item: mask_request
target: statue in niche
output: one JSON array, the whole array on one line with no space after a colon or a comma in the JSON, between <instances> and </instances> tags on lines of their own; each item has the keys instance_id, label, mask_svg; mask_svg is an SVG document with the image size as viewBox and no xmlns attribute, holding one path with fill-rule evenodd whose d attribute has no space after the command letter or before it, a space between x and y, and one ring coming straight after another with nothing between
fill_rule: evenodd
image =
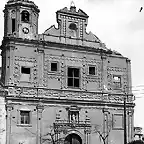
<instances>
[{"instance_id":1,"label":"statue in niche","mask_svg":"<svg viewBox=\"0 0 144 144\"><path fill-rule=\"evenodd\" d=\"M76 122L76 116L73 112L72 117L72 122Z\"/></svg>"}]
</instances>

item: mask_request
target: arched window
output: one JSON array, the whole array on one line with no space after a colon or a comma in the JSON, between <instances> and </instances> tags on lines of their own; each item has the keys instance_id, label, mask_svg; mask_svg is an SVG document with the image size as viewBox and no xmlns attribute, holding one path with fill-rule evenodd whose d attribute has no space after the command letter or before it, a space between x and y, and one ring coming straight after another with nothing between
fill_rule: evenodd
<instances>
[{"instance_id":1,"label":"arched window","mask_svg":"<svg viewBox=\"0 0 144 144\"><path fill-rule=\"evenodd\" d=\"M25 22L29 22L29 12L25 10L23 12L22 10L21 17L21 21Z\"/></svg>"},{"instance_id":2,"label":"arched window","mask_svg":"<svg viewBox=\"0 0 144 144\"><path fill-rule=\"evenodd\" d=\"M69 29L74 30L76 31L77 29L77 25L75 23L71 23L69 26Z\"/></svg>"}]
</instances>

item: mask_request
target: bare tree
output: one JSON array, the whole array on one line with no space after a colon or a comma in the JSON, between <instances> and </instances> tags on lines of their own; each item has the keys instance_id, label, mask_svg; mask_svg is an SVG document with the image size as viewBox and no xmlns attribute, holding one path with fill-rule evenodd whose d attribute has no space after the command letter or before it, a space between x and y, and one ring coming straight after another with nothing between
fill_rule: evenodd
<instances>
[{"instance_id":1,"label":"bare tree","mask_svg":"<svg viewBox=\"0 0 144 144\"><path fill-rule=\"evenodd\" d=\"M111 120L107 121L107 122L100 125L97 124L93 125L93 133L95 133L99 135L100 140L104 141L103 142L103 144L107 144L106 143L107 140L113 125L113 124L112 120Z\"/></svg>"},{"instance_id":2,"label":"bare tree","mask_svg":"<svg viewBox=\"0 0 144 144\"><path fill-rule=\"evenodd\" d=\"M56 138L58 134L63 133L61 132L66 133L67 131L67 129L64 125L59 127L60 128L55 128L54 124L53 126L52 124L50 127L49 125L48 132L45 132L47 133L42 136L41 137L41 144L48 143L56 144L58 142L62 141L64 137L62 137Z\"/></svg>"}]
</instances>

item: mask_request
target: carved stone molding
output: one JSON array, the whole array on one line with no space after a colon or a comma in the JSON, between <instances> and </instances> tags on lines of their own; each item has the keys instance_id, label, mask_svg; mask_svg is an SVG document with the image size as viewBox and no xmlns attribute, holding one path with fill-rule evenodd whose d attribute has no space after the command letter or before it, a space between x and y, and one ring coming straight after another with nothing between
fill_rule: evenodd
<instances>
[{"instance_id":1,"label":"carved stone molding","mask_svg":"<svg viewBox=\"0 0 144 144\"><path fill-rule=\"evenodd\" d=\"M110 108L106 105L102 108L102 112L105 114L110 114L109 109Z\"/></svg>"},{"instance_id":2,"label":"carved stone molding","mask_svg":"<svg viewBox=\"0 0 144 144\"><path fill-rule=\"evenodd\" d=\"M106 60L107 58L107 56L106 55L102 55L101 58L102 60Z\"/></svg>"},{"instance_id":3,"label":"carved stone molding","mask_svg":"<svg viewBox=\"0 0 144 144\"><path fill-rule=\"evenodd\" d=\"M27 97L37 97L38 94L37 95L38 91L37 93L37 89L33 88L29 88L19 87L10 87L8 88L9 92L9 95L14 95L16 97L22 97L20 96Z\"/></svg>"},{"instance_id":4,"label":"carved stone molding","mask_svg":"<svg viewBox=\"0 0 144 144\"><path fill-rule=\"evenodd\" d=\"M121 89L117 90L118 91L124 91L124 87L127 87L128 83L127 78L127 73L126 68L116 67L109 67L108 65L107 70L107 86L108 90L116 90L114 89L113 88L113 74L117 74L118 72L118 75L121 75L121 81L122 83L121 82L122 86Z\"/></svg>"},{"instance_id":5,"label":"carved stone molding","mask_svg":"<svg viewBox=\"0 0 144 144\"><path fill-rule=\"evenodd\" d=\"M38 84L38 68L37 61L35 61L33 67L32 72L33 70L32 74L33 72L33 81L30 82L33 84L34 84L35 88Z\"/></svg>"},{"instance_id":6,"label":"carved stone molding","mask_svg":"<svg viewBox=\"0 0 144 144\"><path fill-rule=\"evenodd\" d=\"M44 49L42 48L37 48L37 52L40 53L44 53Z\"/></svg>"},{"instance_id":7,"label":"carved stone molding","mask_svg":"<svg viewBox=\"0 0 144 144\"><path fill-rule=\"evenodd\" d=\"M127 114L131 117L132 117L134 113L134 109L130 109L132 110L127 110Z\"/></svg>"},{"instance_id":8,"label":"carved stone molding","mask_svg":"<svg viewBox=\"0 0 144 144\"><path fill-rule=\"evenodd\" d=\"M116 67L107 67L107 71L111 71L120 72L126 72L126 68Z\"/></svg>"},{"instance_id":9,"label":"carved stone molding","mask_svg":"<svg viewBox=\"0 0 144 144\"><path fill-rule=\"evenodd\" d=\"M14 84L18 84L19 83L20 75L20 67L19 63L15 62L14 65L14 73L13 74Z\"/></svg>"},{"instance_id":10,"label":"carved stone molding","mask_svg":"<svg viewBox=\"0 0 144 144\"><path fill-rule=\"evenodd\" d=\"M30 82L32 84L35 86L37 86L38 78L38 67L37 60L34 58L30 58L19 56L15 56L14 69L13 75L14 83L14 84L18 85L20 81L21 71L21 67L20 63L21 61L26 62L32 63L33 64L32 69L32 74Z\"/></svg>"},{"instance_id":11,"label":"carved stone molding","mask_svg":"<svg viewBox=\"0 0 144 144\"><path fill-rule=\"evenodd\" d=\"M36 61L35 58L30 58L19 56L15 56L15 61L21 61L30 62L34 63Z\"/></svg>"},{"instance_id":12,"label":"carved stone molding","mask_svg":"<svg viewBox=\"0 0 144 144\"><path fill-rule=\"evenodd\" d=\"M13 95L17 97L35 97L46 98L46 99L50 98L63 99L80 100L90 100L101 101L113 103L123 103L124 97L124 95L120 94L121 95L115 94L103 94L99 92L94 92L78 91L74 91L58 90L54 90L38 88L27 88L9 87L9 95ZM127 102L133 102L133 95L129 95L128 98Z\"/></svg>"},{"instance_id":13,"label":"carved stone molding","mask_svg":"<svg viewBox=\"0 0 144 144\"><path fill-rule=\"evenodd\" d=\"M67 111L80 111L81 108L76 105L71 105L71 106L66 108Z\"/></svg>"},{"instance_id":14,"label":"carved stone molding","mask_svg":"<svg viewBox=\"0 0 144 144\"><path fill-rule=\"evenodd\" d=\"M42 104L38 104L36 107L36 108L39 114L40 113L41 115L42 111L43 113L44 107Z\"/></svg>"},{"instance_id":15,"label":"carved stone molding","mask_svg":"<svg viewBox=\"0 0 144 144\"><path fill-rule=\"evenodd\" d=\"M6 111L10 111L9 112L13 110L14 106L11 104L6 104Z\"/></svg>"}]
</instances>

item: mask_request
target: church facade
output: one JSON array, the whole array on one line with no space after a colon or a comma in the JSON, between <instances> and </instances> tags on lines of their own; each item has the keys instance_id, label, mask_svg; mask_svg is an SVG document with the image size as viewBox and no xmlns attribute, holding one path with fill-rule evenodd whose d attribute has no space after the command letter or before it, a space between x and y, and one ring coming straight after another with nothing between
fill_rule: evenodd
<instances>
[{"instance_id":1,"label":"church facade","mask_svg":"<svg viewBox=\"0 0 144 144\"><path fill-rule=\"evenodd\" d=\"M98 144L102 143L107 144L122 144L124 140L124 96L126 99L127 141L131 141L133 137L133 108L134 110L133 95L131 89L131 65L130 60L119 53L108 49L104 43L96 36L92 32L88 33L86 31L89 16L81 9L77 10L74 4L71 4L70 8L65 7L56 12L56 20L58 24L57 28L53 25L42 34L38 34L38 19L40 11L33 1L25 0L10 0L5 4L4 15L4 35L1 47L2 62L1 85L1 108L2 112L1 119L1 125L0 144L45 144L49 143L56 144L64 143L73 144Z\"/></svg>"}]
</instances>

